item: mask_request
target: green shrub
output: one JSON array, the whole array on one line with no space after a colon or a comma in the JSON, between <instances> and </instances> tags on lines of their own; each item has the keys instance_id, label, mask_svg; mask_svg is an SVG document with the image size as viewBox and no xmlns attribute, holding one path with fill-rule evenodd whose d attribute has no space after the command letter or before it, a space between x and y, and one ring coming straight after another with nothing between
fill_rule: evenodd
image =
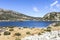
<instances>
[{"instance_id":1,"label":"green shrub","mask_svg":"<svg viewBox=\"0 0 60 40\"><path fill-rule=\"evenodd\" d=\"M41 33L38 33L38 35L41 35Z\"/></svg>"},{"instance_id":2,"label":"green shrub","mask_svg":"<svg viewBox=\"0 0 60 40\"><path fill-rule=\"evenodd\" d=\"M17 38L14 40L22 40L18 38Z\"/></svg>"},{"instance_id":3,"label":"green shrub","mask_svg":"<svg viewBox=\"0 0 60 40\"><path fill-rule=\"evenodd\" d=\"M21 36L21 34L19 33L15 33L15 36Z\"/></svg>"},{"instance_id":4,"label":"green shrub","mask_svg":"<svg viewBox=\"0 0 60 40\"><path fill-rule=\"evenodd\" d=\"M10 30L9 28L9 31L13 31L15 30L11 28Z\"/></svg>"},{"instance_id":5,"label":"green shrub","mask_svg":"<svg viewBox=\"0 0 60 40\"><path fill-rule=\"evenodd\" d=\"M51 32L51 27L47 27L47 30L45 31Z\"/></svg>"},{"instance_id":6,"label":"green shrub","mask_svg":"<svg viewBox=\"0 0 60 40\"><path fill-rule=\"evenodd\" d=\"M7 31L6 32L5 30L4 35L10 35L11 33Z\"/></svg>"},{"instance_id":7,"label":"green shrub","mask_svg":"<svg viewBox=\"0 0 60 40\"><path fill-rule=\"evenodd\" d=\"M1 33L0 35L1 37Z\"/></svg>"},{"instance_id":8,"label":"green shrub","mask_svg":"<svg viewBox=\"0 0 60 40\"><path fill-rule=\"evenodd\" d=\"M32 34L30 32L26 32L26 34Z\"/></svg>"},{"instance_id":9,"label":"green shrub","mask_svg":"<svg viewBox=\"0 0 60 40\"><path fill-rule=\"evenodd\" d=\"M29 28L27 27L22 27L25 28Z\"/></svg>"},{"instance_id":10,"label":"green shrub","mask_svg":"<svg viewBox=\"0 0 60 40\"><path fill-rule=\"evenodd\" d=\"M20 27L19 29L21 29Z\"/></svg>"},{"instance_id":11,"label":"green shrub","mask_svg":"<svg viewBox=\"0 0 60 40\"><path fill-rule=\"evenodd\" d=\"M9 28L14 28L14 26L9 26Z\"/></svg>"},{"instance_id":12,"label":"green shrub","mask_svg":"<svg viewBox=\"0 0 60 40\"><path fill-rule=\"evenodd\" d=\"M51 32L51 30L46 30L49 32Z\"/></svg>"}]
</instances>

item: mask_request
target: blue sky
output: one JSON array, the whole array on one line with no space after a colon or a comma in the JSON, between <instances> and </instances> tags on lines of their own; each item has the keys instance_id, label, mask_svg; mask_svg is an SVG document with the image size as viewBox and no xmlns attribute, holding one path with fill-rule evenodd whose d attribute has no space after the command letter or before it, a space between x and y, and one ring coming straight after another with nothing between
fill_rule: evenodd
<instances>
[{"instance_id":1,"label":"blue sky","mask_svg":"<svg viewBox=\"0 0 60 40\"><path fill-rule=\"evenodd\" d=\"M60 2L59 4L60 0L0 0L0 8L12 10L25 14L30 16L39 17L43 17L46 13L53 12L60 12Z\"/></svg>"}]
</instances>

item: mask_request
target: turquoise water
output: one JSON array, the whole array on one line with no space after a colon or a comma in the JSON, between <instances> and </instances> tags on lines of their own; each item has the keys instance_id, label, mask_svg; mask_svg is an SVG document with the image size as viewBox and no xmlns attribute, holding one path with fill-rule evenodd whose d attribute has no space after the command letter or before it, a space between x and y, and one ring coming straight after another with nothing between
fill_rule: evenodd
<instances>
[{"instance_id":1,"label":"turquoise water","mask_svg":"<svg viewBox=\"0 0 60 40\"><path fill-rule=\"evenodd\" d=\"M46 27L50 24L54 22L55 21L21 21L23 22L17 21L13 21L15 22L9 21L11 22L0 22L0 26L13 26L24 27Z\"/></svg>"}]
</instances>

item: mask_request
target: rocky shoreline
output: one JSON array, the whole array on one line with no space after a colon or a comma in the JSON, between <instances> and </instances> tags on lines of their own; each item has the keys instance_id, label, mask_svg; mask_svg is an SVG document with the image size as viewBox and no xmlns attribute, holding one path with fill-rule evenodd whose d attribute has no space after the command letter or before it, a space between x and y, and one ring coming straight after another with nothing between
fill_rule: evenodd
<instances>
[{"instance_id":1,"label":"rocky shoreline","mask_svg":"<svg viewBox=\"0 0 60 40\"><path fill-rule=\"evenodd\" d=\"M58 32L60 30L60 26L57 26L55 27L54 26L52 27L52 26L51 27L47 27L47 28L26 28L26 27L0 27L1 32L0 32L0 40L16 40L16 39L19 39L19 40L27 40L28 39L28 40L31 40L31 38L30 37L32 37L32 39L34 39L34 40L43 40L43 39L45 40L45 39L48 40L48 39L45 38L45 36L42 35L45 35L46 34L48 35L48 32L50 34L52 32L54 33L54 31L57 31ZM58 40L58 39L55 38L54 39L49 39L49 40L54 40L55 39ZM42 39L41 39L41 36L43 36ZM53 38L53 36L51 36ZM35 39L36 36L36 39ZM3 29L5 29L3 30ZM38 38L40 38L38 39ZM57 34L56 35L57 35ZM37 36L38 36L38 37ZM48 36L47 36L48 37Z\"/></svg>"}]
</instances>

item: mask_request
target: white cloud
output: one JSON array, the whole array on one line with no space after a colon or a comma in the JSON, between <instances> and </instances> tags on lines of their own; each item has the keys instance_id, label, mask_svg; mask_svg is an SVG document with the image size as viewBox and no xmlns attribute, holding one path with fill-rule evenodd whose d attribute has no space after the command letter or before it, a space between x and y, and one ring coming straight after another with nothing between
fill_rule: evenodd
<instances>
[{"instance_id":1,"label":"white cloud","mask_svg":"<svg viewBox=\"0 0 60 40\"><path fill-rule=\"evenodd\" d=\"M58 6L58 2L59 1L55 0L56 1L51 4L50 5L50 11L56 11L56 9L59 5Z\"/></svg>"},{"instance_id":2,"label":"white cloud","mask_svg":"<svg viewBox=\"0 0 60 40\"><path fill-rule=\"evenodd\" d=\"M56 4L56 7L60 8L60 4Z\"/></svg>"},{"instance_id":3,"label":"white cloud","mask_svg":"<svg viewBox=\"0 0 60 40\"><path fill-rule=\"evenodd\" d=\"M53 6L57 4L59 2L57 1L53 2L50 6Z\"/></svg>"},{"instance_id":4,"label":"white cloud","mask_svg":"<svg viewBox=\"0 0 60 40\"><path fill-rule=\"evenodd\" d=\"M37 7L33 7L33 9L35 12L39 12L39 9Z\"/></svg>"}]
</instances>

